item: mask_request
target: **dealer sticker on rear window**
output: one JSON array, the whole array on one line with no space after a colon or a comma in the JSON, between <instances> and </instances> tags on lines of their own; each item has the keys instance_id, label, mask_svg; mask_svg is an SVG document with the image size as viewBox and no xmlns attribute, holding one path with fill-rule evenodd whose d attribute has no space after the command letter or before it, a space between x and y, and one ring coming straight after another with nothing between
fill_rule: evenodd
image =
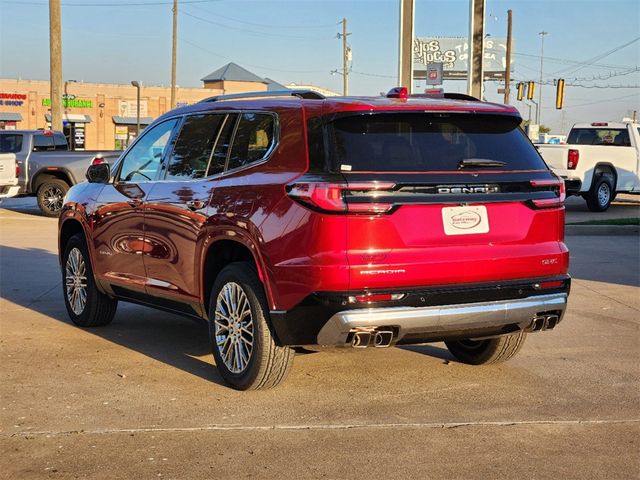
<instances>
[{"instance_id":1,"label":"dealer sticker on rear window","mask_svg":"<svg viewBox=\"0 0 640 480\"><path fill-rule=\"evenodd\" d=\"M445 235L481 234L480 233L489 233L489 226L487 210L485 206L464 206L460 207L443 207L442 214Z\"/></svg>"}]
</instances>

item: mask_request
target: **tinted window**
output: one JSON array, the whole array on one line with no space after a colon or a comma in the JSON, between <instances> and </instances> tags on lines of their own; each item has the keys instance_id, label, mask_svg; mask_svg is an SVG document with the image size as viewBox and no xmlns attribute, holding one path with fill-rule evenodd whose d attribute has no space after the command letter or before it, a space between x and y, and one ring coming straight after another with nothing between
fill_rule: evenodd
<instances>
[{"instance_id":1,"label":"tinted window","mask_svg":"<svg viewBox=\"0 0 640 480\"><path fill-rule=\"evenodd\" d=\"M274 141L274 118L271 114L245 113L241 117L234 137L229 162L228 169L232 169L247 165L263 158L272 146Z\"/></svg>"},{"instance_id":2,"label":"tinted window","mask_svg":"<svg viewBox=\"0 0 640 480\"><path fill-rule=\"evenodd\" d=\"M68 148L67 140L64 134L62 133L55 133L53 137L54 145L55 146L55 150L67 150Z\"/></svg>"},{"instance_id":3,"label":"tinted window","mask_svg":"<svg viewBox=\"0 0 640 480\"><path fill-rule=\"evenodd\" d=\"M225 115L204 114L187 116L178 137L167 167L167 179L180 179L201 178L205 176L216 138Z\"/></svg>"},{"instance_id":4,"label":"tinted window","mask_svg":"<svg viewBox=\"0 0 640 480\"><path fill-rule=\"evenodd\" d=\"M452 114L376 114L351 116L334 121L330 126L331 136L330 144L333 169L345 171L457 171L463 160L471 159L494 160L505 164L501 169L513 170L534 169L546 169L546 165L519 127L519 119L503 116Z\"/></svg>"},{"instance_id":5,"label":"tinted window","mask_svg":"<svg viewBox=\"0 0 640 480\"><path fill-rule=\"evenodd\" d=\"M23 135L19 134L0 134L0 153L19 153L22 149Z\"/></svg>"},{"instance_id":6,"label":"tinted window","mask_svg":"<svg viewBox=\"0 0 640 480\"><path fill-rule=\"evenodd\" d=\"M217 140L209 167L208 175L212 175L223 172L225 168L227 157L229 151L231 139L237 121L238 115L236 114L228 114L223 125Z\"/></svg>"},{"instance_id":7,"label":"tinted window","mask_svg":"<svg viewBox=\"0 0 640 480\"><path fill-rule=\"evenodd\" d=\"M625 129L595 128L573 128L570 132L567 141L568 144L583 145L605 145L630 146L630 140L628 131Z\"/></svg>"},{"instance_id":8,"label":"tinted window","mask_svg":"<svg viewBox=\"0 0 640 480\"><path fill-rule=\"evenodd\" d=\"M126 154L121 168L119 177L121 181L126 181L141 182L154 180L158 170L167 145L171 137L172 130L177 122L176 118L164 122L150 129L146 129L140 138Z\"/></svg>"},{"instance_id":9,"label":"tinted window","mask_svg":"<svg viewBox=\"0 0 640 480\"><path fill-rule=\"evenodd\" d=\"M53 150L54 148L53 135L35 134L33 137L33 146L34 150L38 151L45 150Z\"/></svg>"}]
</instances>

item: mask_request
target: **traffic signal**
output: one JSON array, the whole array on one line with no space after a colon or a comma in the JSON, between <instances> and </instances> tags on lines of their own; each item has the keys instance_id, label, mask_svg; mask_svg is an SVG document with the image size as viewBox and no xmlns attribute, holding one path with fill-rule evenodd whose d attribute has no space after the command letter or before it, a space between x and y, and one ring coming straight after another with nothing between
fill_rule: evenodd
<instances>
[{"instance_id":1,"label":"traffic signal","mask_svg":"<svg viewBox=\"0 0 640 480\"><path fill-rule=\"evenodd\" d=\"M518 101L522 101L524 97L524 83L521 82L516 85L517 89L517 99Z\"/></svg>"},{"instance_id":2,"label":"traffic signal","mask_svg":"<svg viewBox=\"0 0 640 480\"><path fill-rule=\"evenodd\" d=\"M527 93L527 99L529 100L533 100L535 92L535 82L531 81L528 82Z\"/></svg>"},{"instance_id":3,"label":"traffic signal","mask_svg":"<svg viewBox=\"0 0 640 480\"><path fill-rule=\"evenodd\" d=\"M557 81L556 102L556 109L561 109L563 108L564 100L564 89L565 83L564 79L558 79Z\"/></svg>"}]
</instances>

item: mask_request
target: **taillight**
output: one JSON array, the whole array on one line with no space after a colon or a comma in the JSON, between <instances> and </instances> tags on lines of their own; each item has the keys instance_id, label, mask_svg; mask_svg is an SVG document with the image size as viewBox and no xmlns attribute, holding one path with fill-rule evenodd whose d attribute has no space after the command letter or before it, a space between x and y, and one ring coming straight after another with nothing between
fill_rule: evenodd
<instances>
[{"instance_id":1,"label":"taillight","mask_svg":"<svg viewBox=\"0 0 640 480\"><path fill-rule=\"evenodd\" d=\"M531 180L530 183L534 188L541 188L545 187L550 188L557 189L556 194L557 192L558 197L549 199L536 199L532 200L533 206L540 208L550 208L563 206L566 197L566 193L564 180L560 179L556 179L552 180Z\"/></svg>"},{"instance_id":2,"label":"taillight","mask_svg":"<svg viewBox=\"0 0 640 480\"><path fill-rule=\"evenodd\" d=\"M309 182L299 182L288 186L287 191L290 197L308 207L325 212L334 213L379 214L388 213L394 205L388 203L372 201L364 202L347 201L345 197L356 192L363 192L367 198L375 200L376 192L393 189L395 184L387 182L359 182L348 184Z\"/></svg>"},{"instance_id":3,"label":"taillight","mask_svg":"<svg viewBox=\"0 0 640 480\"><path fill-rule=\"evenodd\" d=\"M573 149L569 149L568 152L567 165L567 169L571 170L575 170L578 164L579 160L579 150Z\"/></svg>"},{"instance_id":4,"label":"taillight","mask_svg":"<svg viewBox=\"0 0 640 480\"><path fill-rule=\"evenodd\" d=\"M18 178L19 178L20 172L20 165L16 160L15 165L15 177Z\"/></svg>"}]
</instances>

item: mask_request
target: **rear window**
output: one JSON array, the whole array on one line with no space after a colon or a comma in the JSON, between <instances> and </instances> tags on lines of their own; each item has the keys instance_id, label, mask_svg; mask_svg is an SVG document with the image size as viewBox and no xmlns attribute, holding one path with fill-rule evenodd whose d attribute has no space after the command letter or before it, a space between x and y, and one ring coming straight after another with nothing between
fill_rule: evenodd
<instances>
[{"instance_id":1,"label":"rear window","mask_svg":"<svg viewBox=\"0 0 640 480\"><path fill-rule=\"evenodd\" d=\"M0 153L19 153L22 149L23 135L19 134L0 134Z\"/></svg>"},{"instance_id":2,"label":"rear window","mask_svg":"<svg viewBox=\"0 0 640 480\"><path fill-rule=\"evenodd\" d=\"M33 148L35 151L58 150L66 150L68 149L66 137L61 133L48 134L41 133L43 134L34 134L33 140L34 144Z\"/></svg>"},{"instance_id":3,"label":"rear window","mask_svg":"<svg viewBox=\"0 0 640 480\"><path fill-rule=\"evenodd\" d=\"M603 145L626 146L631 146L630 139L627 129L595 128L573 128L570 133L567 140L567 144L582 145Z\"/></svg>"},{"instance_id":4,"label":"rear window","mask_svg":"<svg viewBox=\"0 0 640 480\"><path fill-rule=\"evenodd\" d=\"M500 170L546 169L544 162L519 127L518 119L503 116L456 114L417 114L394 113L350 116L336 120L329 125L329 157L333 169L340 171L458 171L462 160L485 160L501 162Z\"/></svg>"}]
</instances>

